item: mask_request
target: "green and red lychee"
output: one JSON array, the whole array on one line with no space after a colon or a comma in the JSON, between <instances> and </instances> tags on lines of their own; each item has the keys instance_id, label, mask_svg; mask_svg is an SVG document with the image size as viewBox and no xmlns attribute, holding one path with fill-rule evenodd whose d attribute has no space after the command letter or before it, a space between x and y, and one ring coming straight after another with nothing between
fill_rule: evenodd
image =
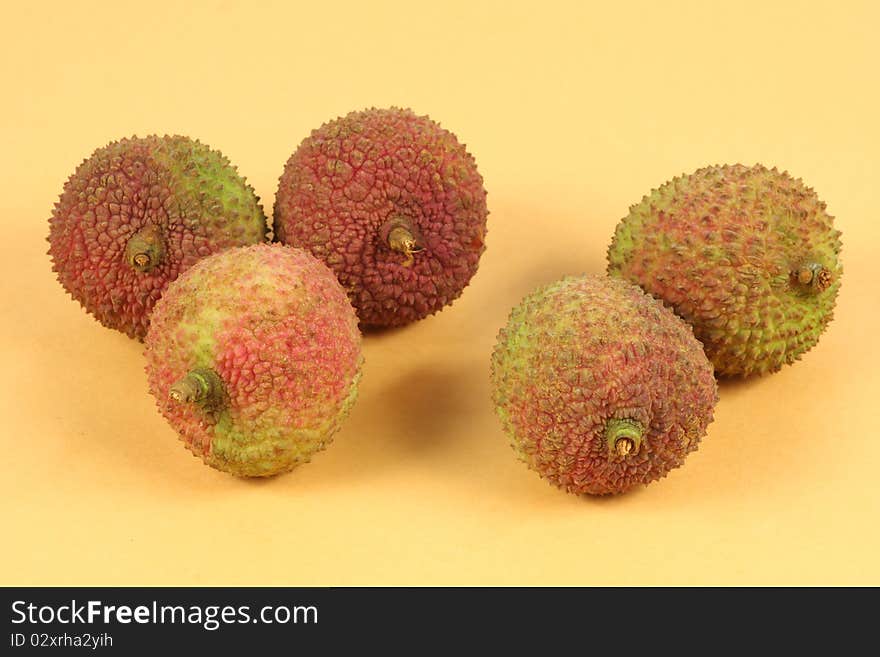
<instances>
[{"instance_id":1,"label":"green and red lychee","mask_svg":"<svg viewBox=\"0 0 880 657\"><path fill-rule=\"evenodd\" d=\"M492 396L497 413L519 458L552 484L572 493L603 494L620 493L656 480L682 464L688 454L696 449L711 420L718 393L711 365L689 327L662 304L626 281L594 276L567 278L535 291L512 310L507 325L500 331L491 362Z\"/></svg>"},{"instance_id":2,"label":"green and red lychee","mask_svg":"<svg viewBox=\"0 0 880 657\"><path fill-rule=\"evenodd\" d=\"M642 199L618 225L608 253L608 273L639 284L643 289L666 303L691 325L719 375L746 375L773 372L798 359L815 345L831 320L841 282L840 233L814 191L788 174L765 166L707 166L687 176L676 177Z\"/></svg>"},{"instance_id":3,"label":"green and red lychee","mask_svg":"<svg viewBox=\"0 0 880 657\"><path fill-rule=\"evenodd\" d=\"M50 218L49 253L60 282L75 300L103 324L141 340L146 333L152 308L170 282L201 258L224 249L265 241L267 222L254 191L222 154L197 141L181 136L150 137L123 139L96 150L68 180Z\"/></svg>"},{"instance_id":4,"label":"green and red lychee","mask_svg":"<svg viewBox=\"0 0 880 657\"><path fill-rule=\"evenodd\" d=\"M363 325L383 327L402 325L432 314L457 298L475 273L484 248L487 212L485 188L474 159L455 136L433 121L403 108L357 111L323 125L302 142L286 164L277 192L274 215L275 240L306 249L331 267L347 291Z\"/></svg>"},{"instance_id":5,"label":"green and red lychee","mask_svg":"<svg viewBox=\"0 0 880 657\"><path fill-rule=\"evenodd\" d=\"M163 415L180 435L186 446L210 466L239 476L267 476L291 470L328 444L356 400L361 363L361 339L355 312L331 270L305 251L282 246L265 244L228 250L201 260L172 283L156 306L145 343L149 386Z\"/></svg>"}]
</instances>

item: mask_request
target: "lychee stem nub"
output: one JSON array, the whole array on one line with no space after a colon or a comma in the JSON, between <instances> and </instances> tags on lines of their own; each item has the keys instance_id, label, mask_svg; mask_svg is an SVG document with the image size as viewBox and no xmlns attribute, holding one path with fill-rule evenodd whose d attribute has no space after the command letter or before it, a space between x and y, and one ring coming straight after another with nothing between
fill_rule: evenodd
<instances>
[{"instance_id":1,"label":"lychee stem nub","mask_svg":"<svg viewBox=\"0 0 880 657\"><path fill-rule=\"evenodd\" d=\"M139 272L144 273L153 269L162 263L165 253L164 242L160 228L153 224L146 226L130 237L126 245L125 258L132 268Z\"/></svg>"},{"instance_id":2,"label":"lychee stem nub","mask_svg":"<svg viewBox=\"0 0 880 657\"><path fill-rule=\"evenodd\" d=\"M175 402L182 403L198 403L205 404L219 401L221 397L222 385L220 378L213 370L206 368L198 368L190 371L182 378L174 383L169 390L169 398Z\"/></svg>"},{"instance_id":3,"label":"lychee stem nub","mask_svg":"<svg viewBox=\"0 0 880 657\"><path fill-rule=\"evenodd\" d=\"M798 283L818 293L822 292L832 285L833 279L832 273L829 269L818 263L810 262L802 265L793 273L794 277Z\"/></svg>"},{"instance_id":4,"label":"lychee stem nub","mask_svg":"<svg viewBox=\"0 0 880 657\"><path fill-rule=\"evenodd\" d=\"M606 438L609 451L609 454L615 454L621 457L637 454L641 446L644 430L641 424L633 420L616 418L609 420L606 424Z\"/></svg>"},{"instance_id":5,"label":"lychee stem nub","mask_svg":"<svg viewBox=\"0 0 880 657\"><path fill-rule=\"evenodd\" d=\"M632 439L626 437L622 437L617 439L615 443L615 448L619 456L625 456L632 452L635 447L635 444Z\"/></svg>"},{"instance_id":6,"label":"lychee stem nub","mask_svg":"<svg viewBox=\"0 0 880 657\"><path fill-rule=\"evenodd\" d=\"M405 219L399 218L393 220L387 224L387 243L390 249L403 254L405 258L403 265L409 267L414 263L414 259L413 254L418 253L424 249L418 237L417 233Z\"/></svg>"}]
</instances>

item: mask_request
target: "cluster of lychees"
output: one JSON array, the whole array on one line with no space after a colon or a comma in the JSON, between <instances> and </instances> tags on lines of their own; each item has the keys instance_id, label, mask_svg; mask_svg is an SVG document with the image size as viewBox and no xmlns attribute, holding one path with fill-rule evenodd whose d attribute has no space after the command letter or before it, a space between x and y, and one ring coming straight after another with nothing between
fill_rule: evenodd
<instances>
[{"instance_id":1,"label":"cluster of lychees","mask_svg":"<svg viewBox=\"0 0 880 657\"><path fill-rule=\"evenodd\" d=\"M486 234L486 190L473 158L455 136L426 117L396 108L355 112L315 129L292 154L280 179L271 231L253 190L223 155L187 137L126 138L98 150L70 176L50 220L50 254L61 284L100 322L145 342L150 391L188 448L211 466L240 476L268 476L292 469L328 443L355 402L362 364L360 328L399 326L426 317L455 300L476 272ZM786 174L760 167L709 167L667 183L649 195L619 224L608 253L610 277L567 278L533 293L514 309L492 356L493 400L518 455L548 480L574 493L618 493L662 477L696 448L710 421L718 394L714 376L775 371L813 346L830 320L840 282L839 235L814 192Z\"/></svg>"}]
</instances>

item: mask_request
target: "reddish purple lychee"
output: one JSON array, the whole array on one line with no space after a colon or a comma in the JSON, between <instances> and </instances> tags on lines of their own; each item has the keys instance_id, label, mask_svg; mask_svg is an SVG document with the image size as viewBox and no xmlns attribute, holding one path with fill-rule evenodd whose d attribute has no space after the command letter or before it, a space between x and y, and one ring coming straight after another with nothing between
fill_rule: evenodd
<instances>
[{"instance_id":1,"label":"reddish purple lychee","mask_svg":"<svg viewBox=\"0 0 880 657\"><path fill-rule=\"evenodd\" d=\"M349 295L363 325L398 326L429 316L457 298L475 273L485 244L487 210L485 189L474 159L454 135L428 118L404 109L392 108L354 112L323 125L304 140L286 164L277 193L274 216L275 240L306 249L331 267Z\"/></svg>"}]
</instances>

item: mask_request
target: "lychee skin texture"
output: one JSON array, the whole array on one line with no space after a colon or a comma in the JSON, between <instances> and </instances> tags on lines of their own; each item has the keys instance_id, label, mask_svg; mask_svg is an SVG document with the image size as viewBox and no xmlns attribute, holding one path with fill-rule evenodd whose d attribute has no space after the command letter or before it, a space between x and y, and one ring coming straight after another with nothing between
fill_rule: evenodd
<instances>
[{"instance_id":1,"label":"lychee skin texture","mask_svg":"<svg viewBox=\"0 0 880 657\"><path fill-rule=\"evenodd\" d=\"M492 396L495 408L519 458L549 482L571 493L599 495L621 493L665 476L672 469L682 465L688 453L696 449L712 418L718 393L711 366L690 328L667 308L626 281L594 276L566 278L535 291L512 310L507 326L500 331L491 362Z\"/></svg>"},{"instance_id":2,"label":"lychee skin texture","mask_svg":"<svg viewBox=\"0 0 880 657\"><path fill-rule=\"evenodd\" d=\"M400 326L434 313L457 298L477 270L486 235L486 192L474 159L455 136L428 118L401 108L357 111L323 125L304 140L286 164L277 193L274 214L275 240L307 249L331 267L347 291L363 325L379 327ZM396 225L406 226L416 247L411 254L390 247Z\"/></svg>"},{"instance_id":3,"label":"lychee skin texture","mask_svg":"<svg viewBox=\"0 0 880 657\"><path fill-rule=\"evenodd\" d=\"M191 451L210 466L240 476L268 476L290 470L327 445L348 414L356 398L362 360L356 315L339 283L327 267L303 250L268 244L233 249L203 259L173 282L156 306L145 343L150 392L156 397L159 409ZM175 400L172 390L193 371L214 373L218 382L214 394L200 401Z\"/></svg>"},{"instance_id":4,"label":"lychee skin texture","mask_svg":"<svg viewBox=\"0 0 880 657\"><path fill-rule=\"evenodd\" d=\"M152 308L169 283L203 256L232 247L265 241L267 220L252 189L223 155L194 140L180 136L150 137L119 140L95 151L69 178L50 219L49 250L59 281L75 300L104 325L141 340L146 333ZM139 247L147 257L141 269L131 262Z\"/></svg>"},{"instance_id":5,"label":"lychee skin texture","mask_svg":"<svg viewBox=\"0 0 880 657\"><path fill-rule=\"evenodd\" d=\"M786 173L756 165L710 166L670 181L648 194L618 225L608 252L608 274L625 277L670 306L693 327L720 376L774 373L813 347L830 321L841 282L840 235L815 192Z\"/></svg>"}]
</instances>

